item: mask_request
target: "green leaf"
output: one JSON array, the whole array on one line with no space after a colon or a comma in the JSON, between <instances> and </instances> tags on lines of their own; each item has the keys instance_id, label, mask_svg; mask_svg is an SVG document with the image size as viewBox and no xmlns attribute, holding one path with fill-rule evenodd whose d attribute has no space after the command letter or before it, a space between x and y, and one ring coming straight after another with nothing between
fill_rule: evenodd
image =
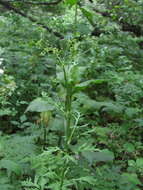
<instances>
[{"instance_id":1,"label":"green leaf","mask_svg":"<svg viewBox=\"0 0 143 190\"><path fill-rule=\"evenodd\" d=\"M125 150L125 151L130 153L135 151L135 148L133 144L129 143L125 143L123 146Z\"/></svg>"},{"instance_id":2,"label":"green leaf","mask_svg":"<svg viewBox=\"0 0 143 190\"><path fill-rule=\"evenodd\" d=\"M94 25L93 18L93 13L92 13L89 11L83 8L80 8L80 9L83 14L87 19L91 25Z\"/></svg>"},{"instance_id":3,"label":"green leaf","mask_svg":"<svg viewBox=\"0 0 143 190\"><path fill-rule=\"evenodd\" d=\"M30 104L26 110L27 113L27 111L34 112L39 112L50 111L54 110L55 107L51 104L51 102L46 101L41 98L38 98L36 99L30 103Z\"/></svg>"},{"instance_id":4,"label":"green leaf","mask_svg":"<svg viewBox=\"0 0 143 190\"><path fill-rule=\"evenodd\" d=\"M143 127L143 119L135 119L135 121L139 127Z\"/></svg>"},{"instance_id":5,"label":"green leaf","mask_svg":"<svg viewBox=\"0 0 143 190\"><path fill-rule=\"evenodd\" d=\"M13 114L12 113L12 111L8 108L4 109L1 109L0 112L0 116L9 115Z\"/></svg>"},{"instance_id":6,"label":"green leaf","mask_svg":"<svg viewBox=\"0 0 143 190\"><path fill-rule=\"evenodd\" d=\"M39 189L39 185L36 184L31 181L31 179L27 179L26 181L22 181L22 183L21 183L24 188L32 188L33 187L35 189Z\"/></svg>"},{"instance_id":7,"label":"green leaf","mask_svg":"<svg viewBox=\"0 0 143 190\"><path fill-rule=\"evenodd\" d=\"M136 166L143 169L143 158L138 158L136 161Z\"/></svg>"},{"instance_id":8,"label":"green leaf","mask_svg":"<svg viewBox=\"0 0 143 190\"><path fill-rule=\"evenodd\" d=\"M136 163L135 162L134 160L129 160L128 163L129 166L133 166L134 167Z\"/></svg>"},{"instance_id":9,"label":"green leaf","mask_svg":"<svg viewBox=\"0 0 143 190\"><path fill-rule=\"evenodd\" d=\"M130 183L131 184L138 185L142 184L141 183L138 178L137 174L133 173L123 173L122 176L124 180L128 180L126 181Z\"/></svg>"},{"instance_id":10,"label":"green leaf","mask_svg":"<svg viewBox=\"0 0 143 190\"><path fill-rule=\"evenodd\" d=\"M70 76L71 80L72 80L76 83L80 82L83 74L84 74L84 73L86 69L85 65L83 68L83 66L75 65L71 67L70 72Z\"/></svg>"},{"instance_id":11,"label":"green leaf","mask_svg":"<svg viewBox=\"0 0 143 190\"><path fill-rule=\"evenodd\" d=\"M90 80L86 81L76 85L75 88L78 90L82 90L86 88L92 83L93 83L93 80Z\"/></svg>"},{"instance_id":12,"label":"green leaf","mask_svg":"<svg viewBox=\"0 0 143 190\"><path fill-rule=\"evenodd\" d=\"M66 0L66 4L69 4L71 6L75 5L75 3L76 5L78 0Z\"/></svg>"},{"instance_id":13,"label":"green leaf","mask_svg":"<svg viewBox=\"0 0 143 190\"><path fill-rule=\"evenodd\" d=\"M22 115L20 118L21 123L25 122L27 119L26 115Z\"/></svg>"},{"instance_id":14,"label":"green leaf","mask_svg":"<svg viewBox=\"0 0 143 190\"><path fill-rule=\"evenodd\" d=\"M77 90L83 90L89 86L89 85L94 84L101 84L108 81L104 79L98 79L94 80L92 79L87 81L86 81L76 85L75 88Z\"/></svg>"},{"instance_id":15,"label":"green leaf","mask_svg":"<svg viewBox=\"0 0 143 190\"><path fill-rule=\"evenodd\" d=\"M82 154L89 162L91 165L95 160L95 162L99 162L103 161L101 162L113 161L114 157L114 156L113 152L112 152L107 149L104 149L99 152L92 152L88 151L82 152Z\"/></svg>"},{"instance_id":16,"label":"green leaf","mask_svg":"<svg viewBox=\"0 0 143 190\"><path fill-rule=\"evenodd\" d=\"M0 162L0 169L3 169L4 168L5 170L6 168L9 173L13 172L18 175L22 174L21 173L21 169L19 165L13 161L9 160L2 159Z\"/></svg>"},{"instance_id":17,"label":"green leaf","mask_svg":"<svg viewBox=\"0 0 143 190\"><path fill-rule=\"evenodd\" d=\"M124 107L121 105L115 102L100 102L103 107L102 111L106 111L106 112L114 114L112 113L117 114L123 113L122 112Z\"/></svg>"},{"instance_id":18,"label":"green leaf","mask_svg":"<svg viewBox=\"0 0 143 190\"><path fill-rule=\"evenodd\" d=\"M63 128L64 124L64 120L61 118L54 118L49 124L50 129L53 131L62 131L63 133L64 130L64 126Z\"/></svg>"},{"instance_id":19,"label":"green leaf","mask_svg":"<svg viewBox=\"0 0 143 190\"><path fill-rule=\"evenodd\" d=\"M13 186L9 184L0 184L0 189L5 190L12 190L13 188Z\"/></svg>"},{"instance_id":20,"label":"green leaf","mask_svg":"<svg viewBox=\"0 0 143 190\"><path fill-rule=\"evenodd\" d=\"M137 115L138 115L138 114L140 110L137 108L127 108L125 111L125 113L128 118L132 118Z\"/></svg>"},{"instance_id":21,"label":"green leaf","mask_svg":"<svg viewBox=\"0 0 143 190\"><path fill-rule=\"evenodd\" d=\"M92 176L87 176L83 177L79 177L81 178L77 179L81 182L86 182L92 185L96 185L95 184L97 180L98 179L96 179Z\"/></svg>"}]
</instances>

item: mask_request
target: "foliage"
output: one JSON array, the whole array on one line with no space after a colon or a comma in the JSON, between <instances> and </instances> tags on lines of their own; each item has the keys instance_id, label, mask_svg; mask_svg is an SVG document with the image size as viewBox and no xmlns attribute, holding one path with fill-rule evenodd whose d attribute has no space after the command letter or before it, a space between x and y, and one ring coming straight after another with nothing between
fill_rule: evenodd
<instances>
[{"instance_id":1,"label":"foliage","mask_svg":"<svg viewBox=\"0 0 143 190\"><path fill-rule=\"evenodd\" d=\"M6 1L0 0L0 116L0 189L5 190L99 190L139 190L143 188L143 160L142 156L143 148L142 142L143 112L142 104L143 84L142 66L143 54L143 42L142 13L142 1L126 0L127 1L99 0L80 1L76 0L39 1L30 0L20 1L14 0Z\"/></svg>"}]
</instances>

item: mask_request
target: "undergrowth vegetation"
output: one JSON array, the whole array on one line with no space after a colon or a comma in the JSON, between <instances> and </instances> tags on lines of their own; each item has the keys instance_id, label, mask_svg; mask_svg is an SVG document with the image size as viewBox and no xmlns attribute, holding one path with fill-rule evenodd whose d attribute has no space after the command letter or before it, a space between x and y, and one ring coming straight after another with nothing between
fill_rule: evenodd
<instances>
[{"instance_id":1,"label":"undergrowth vegetation","mask_svg":"<svg viewBox=\"0 0 143 190\"><path fill-rule=\"evenodd\" d=\"M142 19L143 1L125 0L126 1L101 0L77 1L79 0L51 1L26 0L22 1L14 0L6 1L0 0L0 124L0 190L139 190L143 189L143 107L143 36Z\"/></svg>"}]
</instances>

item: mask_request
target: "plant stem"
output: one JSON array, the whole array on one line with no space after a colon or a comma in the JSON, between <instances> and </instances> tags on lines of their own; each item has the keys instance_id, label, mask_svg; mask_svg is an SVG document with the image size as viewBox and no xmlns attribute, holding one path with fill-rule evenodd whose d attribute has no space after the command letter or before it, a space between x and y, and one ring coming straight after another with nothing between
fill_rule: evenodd
<instances>
[{"instance_id":1,"label":"plant stem","mask_svg":"<svg viewBox=\"0 0 143 190\"><path fill-rule=\"evenodd\" d=\"M58 190L62 190L63 188L64 181L67 169L69 169L67 167L68 161L67 163L65 159L64 165L64 169L63 167L61 178L60 189Z\"/></svg>"},{"instance_id":2,"label":"plant stem","mask_svg":"<svg viewBox=\"0 0 143 190\"><path fill-rule=\"evenodd\" d=\"M71 132L71 126L72 112L71 114L72 110L71 112L72 100L72 91L70 90L73 90L69 87L67 87L66 92L65 108L65 113L66 127L65 125L66 131L66 144L68 147L68 140L70 136Z\"/></svg>"},{"instance_id":3,"label":"plant stem","mask_svg":"<svg viewBox=\"0 0 143 190\"><path fill-rule=\"evenodd\" d=\"M72 86L70 84L68 79L66 70L64 64L62 64L63 73L64 73L65 88L66 92L65 103L65 133L66 141L65 139L66 148L68 148L68 140L70 135L71 127L71 113L72 97Z\"/></svg>"},{"instance_id":4,"label":"plant stem","mask_svg":"<svg viewBox=\"0 0 143 190\"><path fill-rule=\"evenodd\" d=\"M68 144L70 144L71 141L75 131L78 124L79 118L80 118L80 114L79 113L75 123L71 132L68 140Z\"/></svg>"},{"instance_id":5,"label":"plant stem","mask_svg":"<svg viewBox=\"0 0 143 190\"><path fill-rule=\"evenodd\" d=\"M46 147L47 135L47 131L45 125L43 123L42 121L41 126L43 129L43 142L44 140L43 145L43 149L47 148Z\"/></svg>"}]
</instances>

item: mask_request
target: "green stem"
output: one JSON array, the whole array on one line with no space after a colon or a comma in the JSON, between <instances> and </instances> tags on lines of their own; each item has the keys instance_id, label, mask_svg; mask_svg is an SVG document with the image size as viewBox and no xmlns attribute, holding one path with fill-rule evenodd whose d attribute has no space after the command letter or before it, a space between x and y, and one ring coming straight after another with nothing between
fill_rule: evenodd
<instances>
[{"instance_id":1,"label":"green stem","mask_svg":"<svg viewBox=\"0 0 143 190\"><path fill-rule=\"evenodd\" d=\"M67 87L68 81L66 71L64 64L62 62L62 67L64 75L65 87L66 89Z\"/></svg>"},{"instance_id":2,"label":"green stem","mask_svg":"<svg viewBox=\"0 0 143 190\"><path fill-rule=\"evenodd\" d=\"M75 131L77 127L80 116L80 113L77 118L73 128L71 132L67 143L69 144L67 145L69 145L71 141Z\"/></svg>"},{"instance_id":3,"label":"green stem","mask_svg":"<svg viewBox=\"0 0 143 190\"><path fill-rule=\"evenodd\" d=\"M64 64L62 64L63 73L64 73L65 88L66 92L65 105L65 133L66 141L65 139L66 147L67 148L68 148L67 144L69 136L70 136L71 120L71 112L72 96L72 88L70 84L69 83L66 71Z\"/></svg>"},{"instance_id":4,"label":"green stem","mask_svg":"<svg viewBox=\"0 0 143 190\"><path fill-rule=\"evenodd\" d=\"M72 102L73 88L69 81L68 76L68 74L66 70L65 66L59 57L57 56L58 59L63 71L64 77L64 85L66 93L65 102L64 111L65 109L65 147L68 151L68 140L71 135L71 127L72 111Z\"/></svg>"},{"instance_id":5,"label":"green stem","mask_svg":"<svg viewBox=\"0 0 143 190\"><path fill-rule=\"evenodd\" d=\"M66 127L65 125L66 131L66 143L68 146L68 140L70 136L71 132L71 119L72 115L71 111L72 99L72 89L69 87L67 87L66 92L65 108L66 115L65 120L66 118Z\"/></svg>"},{"instance_id":6,"label":"green stem","mask_svg":"<svg viewBox=\"0 0 143 190\"><path fill-rule=\"evenodd\" d=\"M41 125L42 129L43 127L43 141L44 141L43 145L43 149L47 148L46 147L47 135L47 131L45 126L42 122Z\"/></svg>"},{"instance_id":7,"label":"green stem","mask_svg":"<svg viewBox=\"0 0 143 190\"><path fill-rule=\"evenodd\" d=\"M68 163L65 161L64 163L65 167L63 168L61 178L60 189L58 190L62 190L63 188L64 181L67 170L68 169L67 166Z\"/></svg>"}]
</instances>

